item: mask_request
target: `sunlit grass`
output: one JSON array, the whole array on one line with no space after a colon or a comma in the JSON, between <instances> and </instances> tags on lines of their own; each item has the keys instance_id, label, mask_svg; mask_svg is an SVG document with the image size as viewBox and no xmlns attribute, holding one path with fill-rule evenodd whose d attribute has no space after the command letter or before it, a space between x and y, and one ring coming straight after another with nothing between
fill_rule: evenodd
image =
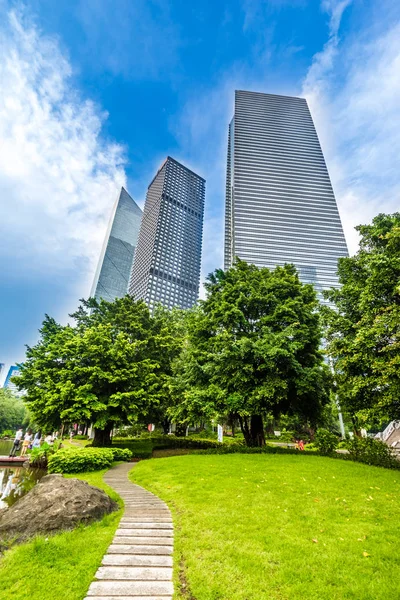
<instances>
[{"instance_id":1,"label":"sunlit grass","mask_svg":"<svg viewBox=\"0 0 400 600\"><path fill-rule=\"evenodd\" d=\"M39 536L32 541L8 550L0 560L0 600L79 600L83 599L105 552L112 540L122 512L118 511L91 525L48 537ZM69 476L85 480L92 485L103 489L115 500L121 502L119 496L102 480L106 470Z\"/></svg>"},{"instance_id":2,"label":"sunlit grass","mask_svg":"<svg viewBox=\"0 0 400 600\"><path fill-rule=\"evenodd\" d=\"M300 455L235 455L207 456L192 455L139 462L131 473L132 480L154 492L168 502L173 512L175 525L175 554L177 597L193 600L346 600L376 600L400 597L400 474L394 471L326 458Z\"/></svg>"}]
</instances>

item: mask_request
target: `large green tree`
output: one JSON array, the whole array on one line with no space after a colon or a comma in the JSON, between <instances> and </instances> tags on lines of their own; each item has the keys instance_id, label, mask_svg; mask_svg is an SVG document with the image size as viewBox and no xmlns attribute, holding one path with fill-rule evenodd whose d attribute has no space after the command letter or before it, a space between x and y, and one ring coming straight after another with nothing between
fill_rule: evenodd
<instances>
[{"instance_id":1,"label":"large green tree","mask_svg":"<svg viewBox=\"0 0 400 600\"><path fill-rule=\"evenodd\" d=\"M47 315L40 332L40 340L35 346L27 348L27 354L19 377L15 379L19 387L27 391L26 402L38 425L52 429L57 428L63 423L92 422L95 429L94 445L109 445L112 428L116 425L128 423L138 418L149 419L164 401L164 385L162 380L168 367L165 349L171 344L170 331L161 318L153 319L143 301L136 302L127 296L112 302L90 300L82 302L79 308L72 316L74 325L61 326Z\"/></svg>"},{"instance_id":2,"label":"large green tree","mask_svg":"<svg viewBox=\"0 0 400 600\"><path fill-rule=\"evenodd\" d=\"M176 363L176 377L174 388L176 402L171 411L176 420L211 418L217 415L230 415L239 420L247 445L264 445L263 415L298 414L312 424L316 424L329 397L329 372L320 351L321 335L316 294L312 286L302 284L294 267L289 265L271 270L250 265L238 259L236 265L227 271L217 270L207 278L206 286L207 298L188 320L188 338L181 356Z\"/></svg>"},{"instance_id":3,"label":"large green tree","mask_svg":"<svg viewBox=\"0 0 400 600\"><path fill-rule=\"evenodd\" d=\"M400 212L392 215L379 214L370 225L361 225L356 228L360 235L360 248L355 256L339 260L338 271L341 288L332 290L326 295L335 308L324 307L324 316L329 353L335 362L336 376L341 403L350 414L357 428L358 418L367 415L370 420L388 420L400 418Z\"/></svg>"},{"instance_id":4,"label":"large green tree","mask_svg":"<svg viewBox=\"0 0 400 600\"><path fill-rule=\"evenodd\" d=\"M9 430L13 430L23 425L26 414L25 407L22 400L16 396L8 389L0 388L0 434L5 431Z\"/></svg>"}]
</instances>

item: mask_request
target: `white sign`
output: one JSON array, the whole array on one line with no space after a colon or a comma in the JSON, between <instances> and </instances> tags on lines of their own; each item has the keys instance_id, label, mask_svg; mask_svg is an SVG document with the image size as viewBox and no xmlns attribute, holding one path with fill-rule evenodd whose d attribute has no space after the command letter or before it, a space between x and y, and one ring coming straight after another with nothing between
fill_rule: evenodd
<instances>
[{"instance_id":1,"label":"white sign","mask_svg":"<svg viewBox=\"0 0 400 600\"><path fill-rule=\"evenodd\" d=\"M223 427L220 425L217 426L218 436L218 442L222 443L223 441Z\"/></svg>"}]
</instances>

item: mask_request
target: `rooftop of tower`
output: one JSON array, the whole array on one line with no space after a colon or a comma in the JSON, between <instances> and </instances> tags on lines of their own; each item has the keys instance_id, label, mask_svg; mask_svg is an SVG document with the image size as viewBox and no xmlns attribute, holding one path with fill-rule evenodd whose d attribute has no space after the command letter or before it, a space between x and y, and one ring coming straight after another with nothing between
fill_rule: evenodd
<instances>
[{"instance_id":1,"label":"rooftop of tower","mask_svg":"<svg viewBox=\"0 0 400 600\"><path fill-rule=\"evenodd\" d=\"M185 169L185 170L194 175L200 179L205 182L207 180L201 176L181 163L175 159L168 155L162 163L157 171L156 175L153 178L150 183L148 187L150 187L156 178L159 173L167 162L169 161L174 163Z\"/></svg>"},{"instance_id":2,"label":"rooftop of tower","mask_svg":"<svg viewBox=\"0 0 400 600\"><path fill-rule=\"evenodd\" d=\"M293 96L286 95L274 94L263 92L247 90L235 90L235 94L237 93L258 94L256 95L269 96L275 98L289 99L294 100L298 100L306 103L306 99L301 97Z\"/></svg>"}]
</instances>

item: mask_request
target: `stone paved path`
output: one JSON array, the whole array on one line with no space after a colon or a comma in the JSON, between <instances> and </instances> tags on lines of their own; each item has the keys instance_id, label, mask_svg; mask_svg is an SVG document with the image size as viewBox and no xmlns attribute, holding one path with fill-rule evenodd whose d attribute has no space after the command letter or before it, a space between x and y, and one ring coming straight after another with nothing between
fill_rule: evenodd
<instances>
[{"instance_id":1,"label":"stone paved path","mask_svg":"<svg viewBox=\"0 0 400 600\"><path fill-rule=\"evenodd\" d=\"M173 528L170 512L166 504L153 494L128 481L128 473L133 467L133 463L124 463L113 468L104 476L104 481L123 498L125 505L124 513L114 538L90 586L85 600L172 600L173 591L172 574Z\"/></svg>"}]
</instances>

